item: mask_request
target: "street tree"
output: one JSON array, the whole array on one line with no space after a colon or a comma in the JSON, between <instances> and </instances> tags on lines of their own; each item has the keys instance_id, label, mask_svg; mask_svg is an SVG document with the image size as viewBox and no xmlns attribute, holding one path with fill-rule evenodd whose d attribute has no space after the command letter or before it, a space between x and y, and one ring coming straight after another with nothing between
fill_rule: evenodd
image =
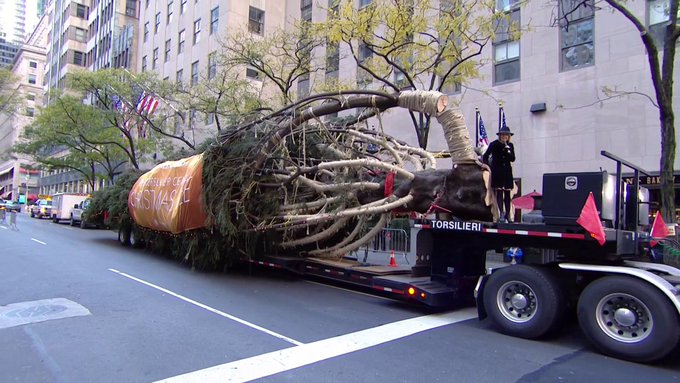
<instances>
[{"instance_id":1,"label":"street tree","mask_svg":"<svg viewBox=\"0 0 680 383\"><path fill-rule=\"evenodd\" d=\"M5 68L0 68L0 114L13 114L14 112L20 104L19 102L20 98L18 95L18 89L16 85L16 78L10 70Z\"/></svg>"},{"instance_id":2,"label":"street tree","mask_svg":"<svg viewBox=\"0 0 680 383\"><path fill-rule=\"evenodd\" d=\"M345 46L357 67L357 82L359 87L373 87L392 92L409 89L445 91L460 86L468 79L478 76L478 69L481 63L477 58L493 38L501 22L508 19L504 12L496 12L495 1L489 0L464 1L460 0L376 0L358 10L352 0L339 0L328 9L327 21L315 25L315 32L324 37L331 47ZM410 116L421 148L426 148L430 125L430 116L423 113L410 111ZM518 26L513 26L518 33Z\"/></svg>"},{"instance_id":3,"label":"street tree","mask_svg":"<svg viewBox=\"0 0 680 383\"><path fill-rule=\"evenodd\" d=\"M207 71L199 76L195 83L190 85L176 84L175 94L166 94L166 100L171 100L176 109L187 111L205 117L207 125L215 124L216 130L207 135L214 137L228 127L237 125L249 121L258 116L260 111L266 109L257 88L242 75L217 63L217 53L213 53L209 58L210 64Z\"/></svg>"},{"instance_id":4,"label":"street tree","mask_svg":"<svg viewBox=\"0 0 680 383\"><path fill-rule=\"evenodd\" d=\"M602 8L602 3L609 5L613 11L618 12L636 28L647 55L647 63L649 68L654 94L650 96L659 113L659 121L661 141L660 174L660 210L666 222L675 222L674 164L677 150L673 96L674 70L677 45L680 32L677 21L680 0L666 0L650 3L650 11L658 21L655 25L664 28L655 34L647 24L644 13L639 15L633 12L631 6L634 1L618 0L572 0L561 3L559 22L563 28L568 28L571 14L577 12L582 8L591 8L595 11Z\"/></svg>"},{"instance_id":5,"label":"street tree","mask_svg":"<svg viewBox=\"0 0 680 383\"><path fill-rule=\"evenodd\" d=\"M123 148L122 140L114 130L104 124L99 109L83 104L80 98L70 95L62 95L54 98L54 102L44 109L22 133L17 144L13 148L13 152L29 155L45 169L65 169L78 172L93 190L98 179L107 179L112 182L114 176L128 160Z\"/></svg>"},{"instance_id":6,"label":"street tree","mask_svg":"<svg viewBox=\"0 0 680 383\"><path fill-rule=\"evenodd\" d=\"M289 104L297 98L295 86L298 82L307 80L315 73L325 71L324 63L314 60L313 52L315 48L321 46L325 43L323 39L311 32L310 23L302 21L287 28L279 28L263 36L249 31L239 31L226 37L221 43L221 65L228 70L235 70L241 72L249 71L250 76L263 82L265 92L268 85L272 85L277 91L274 100L277 106ZM271 97L267 93L262 97Z\"/></svg>"}]
</instances>

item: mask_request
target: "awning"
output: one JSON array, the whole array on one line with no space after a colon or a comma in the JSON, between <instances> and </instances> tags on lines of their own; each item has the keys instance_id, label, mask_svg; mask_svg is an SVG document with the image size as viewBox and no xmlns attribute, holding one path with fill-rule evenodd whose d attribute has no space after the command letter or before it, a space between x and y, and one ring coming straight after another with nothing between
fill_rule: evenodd
<instances>
[{"instance_id":1,"label":"awning","mask_svg":"<svg viewBox=\"0 0 680 383\"><path fill-rule=\"evenodd\" d=\"M13 170L13 167L10 167L10 168L0 171L0 176L1 176L8 173Z\"/></svg>"}]
</instances>

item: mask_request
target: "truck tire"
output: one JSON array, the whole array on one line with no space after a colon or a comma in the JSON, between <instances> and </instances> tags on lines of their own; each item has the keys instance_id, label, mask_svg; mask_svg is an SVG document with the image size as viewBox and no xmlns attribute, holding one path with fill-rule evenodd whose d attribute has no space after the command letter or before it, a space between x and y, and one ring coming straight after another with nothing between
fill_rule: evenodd
<instances>
[{"instance_id":1,"label":"truck tire","mask_svg":"<svg viewBox=\"0 0 680 383\"><path fill-rule=\"evenodd\" d=\"M56 215L53 215L52 218L52 222L55 223L59 223L59 218L58 220Z\"/></svg>"},{"instance_id":2,"label":"truck tire","mask_svg":"<svg viewBox=\"0 0 680 383\"><path fill-rule=\"evenodd\" d=\"M627 276L607 276L591 282L583 291L578 301L577 314L582 331L594 346L603 353L619 358L636 362L649 362L661 359L673 351L680 341L680 325L677 311L667 297L655 287L641 280Z\"/></svg>"},{"instance_id":3,"label":"truck tire","mask_svg":"<svg viewBox=\"0 0 680 383\"><path fill-rule=\"evenodd\" d=\"M70 226L76 226L75 222L73 218L73 215L71 215L70 218L70 223L69 221Z\"/></svg>"},{"instance_id":4,"label":"truck tire","mask_svg":"<svg viewBox=\"0 0 680 383\"><path fill-rule=\"evenodd\" d=\"M134 228L130 230L130 232L129 241L131 246L135 248L139 248L143 246L143 239L142 241L139 231Z\"/></svg>"},{"instance_id":5,"label":"truck tire","mask_svg":"<svg viewBox=\"0 0 680 383\"><path fill-rule=\"evenodd\" d=\"M567 306L567 300L563 288L549 270L537 267L522 265L514 265L500 269L491 274L484 288L483 297L484 308L494 324L500 332L513 336L530 339L541 337L554 330L564 320Z\"/></svg>"},{"instance_id":6,"label":"truck tire","mask_svg":"<svg viewBox=\"0 0 680 383\"><path fill-rule=\"evenodd\" d=\"M129 246L130 244L130 228L125 228L121 227L118 231L118 239L120 243L124 246Z\"/></svg>"},{"instance_id":7,"label":"truck tire","mask_svg":"<svg viewBox=\"0 0 680 383\"><path fill-rule=\"evenodd\" d=\"M83 218L81 216L81 220L79 221L79 225L81 229L87 229L87 225Z\"/></svg>"}]
</instances>

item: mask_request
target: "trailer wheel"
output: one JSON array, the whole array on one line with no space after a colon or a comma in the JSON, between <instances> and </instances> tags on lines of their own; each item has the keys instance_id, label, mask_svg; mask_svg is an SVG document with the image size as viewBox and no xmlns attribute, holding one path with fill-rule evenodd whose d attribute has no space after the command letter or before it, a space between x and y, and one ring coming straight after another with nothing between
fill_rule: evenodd
<instances>
[{"instance_id":1,"label":"trailer wheel","mask_svg":"<svg viewBox=\"0 0 680 383\"><path fill-rule=\"evenodd\" d=\"M643 281L629 276L609 276L595 280L584 289L578 301L578 319L583 332L596 348L605 354L635 362L648 362L661 359L670 353L680 342L680 325L677 312L669 300L658 289Z\"/></svg>"},{"instance_id":2,"label":"trailer wheel","mask_svg":"<svg viewBox=\"0 0 680 383\"><path fill-rule=\"evenodd\" d=\"M139 231L134 228L130 230L129 238L129 242L132 247L137 248L141 247L143 245L143 241L141 238Z\"/></svg>"},{"instance_id":3,"label":"trailer wheel","mask_svg":"<svg viewBox=\"0 0 680 383\"><path fill-rule=\"evenodd\" d=\"M120 243L124 246L129 246L130 244L130 228L125 228L121 227L118 231L118 239Z\"/></svg>"},{"instance_id":4,"label":"trailer wheel","mask_svg":"<svg viewBox=\"0 0 680 383\"><path fill-rule=\"evenodd\" d=\"M549 270L523 265L516 265L503 268L491 274L484 288L483 302L485 310L500 332L513 336L530 339L540 337L555 329L561 323L565 316L567 301L562 288L553 276Z\"/></svg>"}]
</instances>

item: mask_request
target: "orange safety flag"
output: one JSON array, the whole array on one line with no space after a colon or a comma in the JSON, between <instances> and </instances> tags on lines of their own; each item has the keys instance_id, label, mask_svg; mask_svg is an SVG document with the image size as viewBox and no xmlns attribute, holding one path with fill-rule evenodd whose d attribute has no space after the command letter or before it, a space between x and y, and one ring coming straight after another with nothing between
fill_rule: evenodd
<instances>
[{"instance_id":1,"label":"orange safety flag","mask_svg":"<svg viewBox=\"0 0 680 383\"><path fill-rule=\"evenodd\" d=\"M652 227L650 235L652 239L656 238L657 239L663 239L669 236L670 232L665 222L662 217L660 212L657 212ZM653 248L659 241L650 240L650 244Z\"/></svg>"},{"instance_id":2,"label":"orange safety flag","mask_svg":"<svg viewBox=\"0 0 680 383\"><path fill-rule=\"evenodd\" d=\"M604 245L606 238L603 226L602 225L599 214L597 210L593 194L590 192L579 217L576 222L589 232L592 237L597 240L600 245Z\"/></svg>"},{"instance_id":3,"label":"orange safety flag","mask_svg":"<svg viewBox=\"0 0 680 383\"><path fill-rule=\"evenodd\" d=\"M130 213L135 223L143 227L175 234L194 229L204 227L207 217L204 204L202 190L202 180L203 158L201 154L184 159L164 162L158 165L138 179L130 192L128 199L128 205Z\"/></svg>"}]
</instances>

